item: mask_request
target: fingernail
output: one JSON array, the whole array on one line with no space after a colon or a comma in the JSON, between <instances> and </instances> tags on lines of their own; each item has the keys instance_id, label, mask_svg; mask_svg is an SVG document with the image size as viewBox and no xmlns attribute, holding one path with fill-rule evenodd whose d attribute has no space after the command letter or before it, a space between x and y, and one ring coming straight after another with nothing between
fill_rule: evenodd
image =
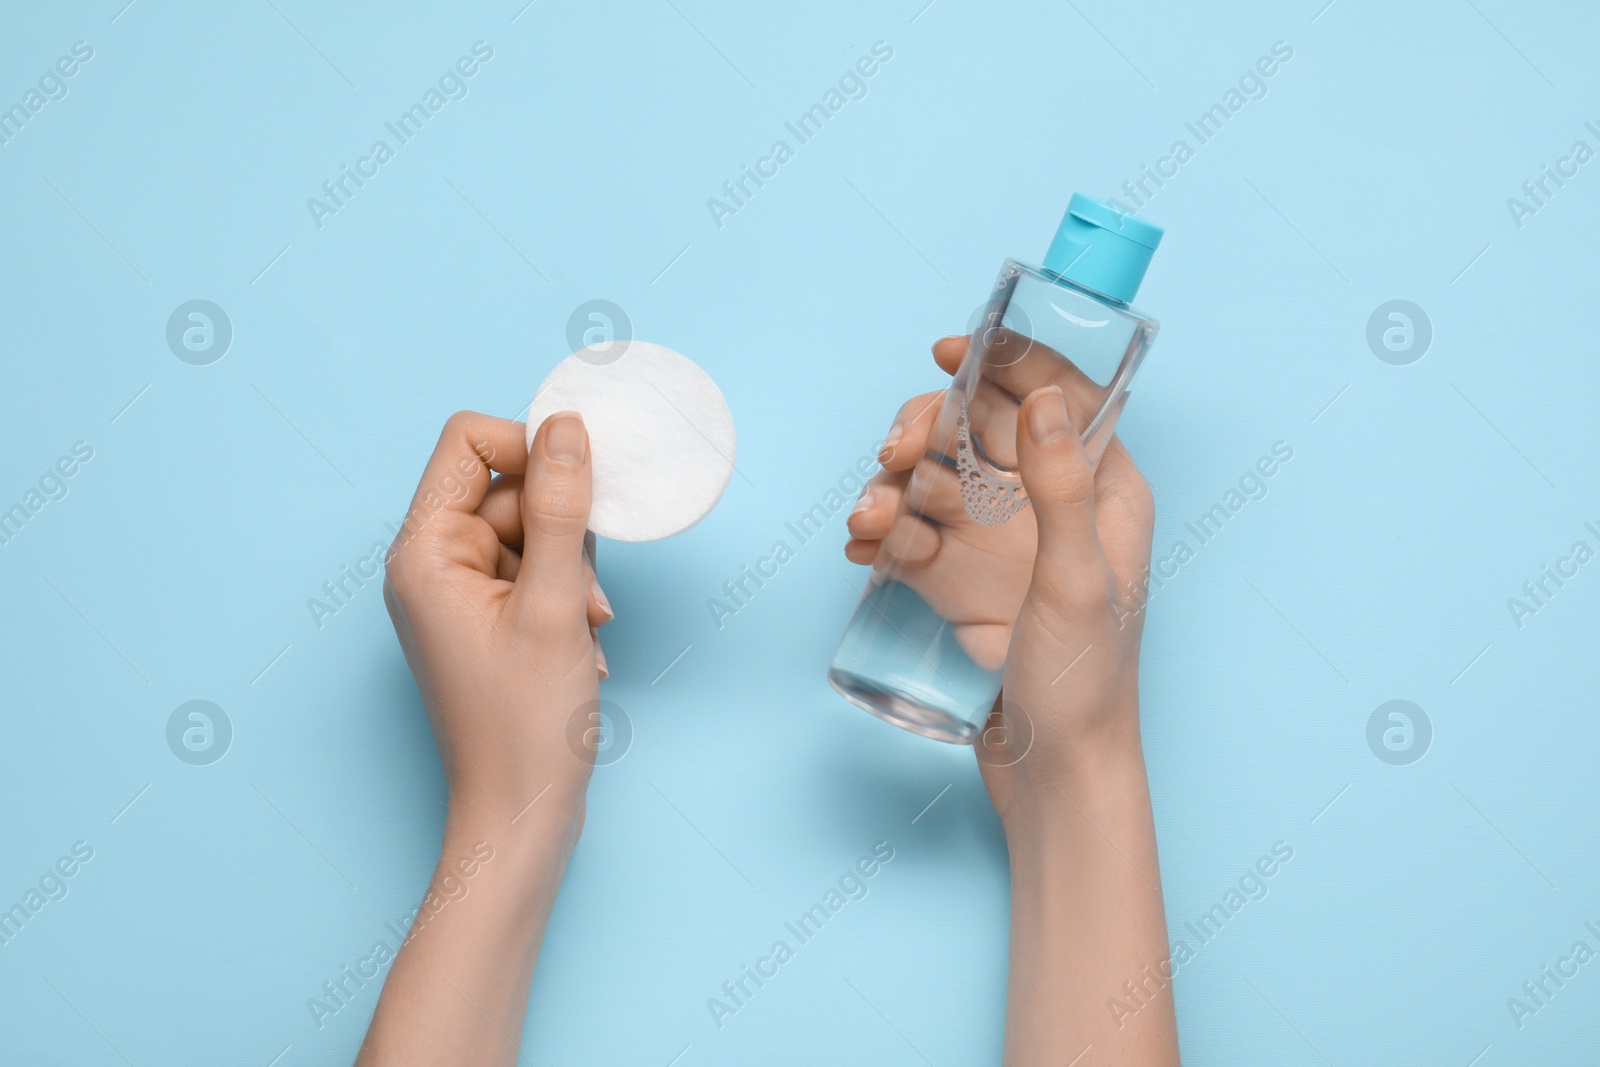
<instances>
[{"instance_id":1,"label":"fingernail","mask_svg":"<svg viewBox=\"0 0 1600 1067\"><path fill-rule=\"evenodd\" d=\"M948 335L939 339L935 342L933 347L937 348L938 346L949 342L963 340L966 335Z\"/></svg>"},{"instance_id":2,"label":"fingernail","mask_svg":"<svg viewBox=\"0 0 1600 1067\"><path fill-rule=\"evenodd\" d=\"M863 492L857 502L854 506L851 513L853 515L859 514L868 510L873 506L873 496L872 491L868 490Z\"/></svg>"},{"instance_id":3,"label":"fingernail","mask_svg":"<svg viewBox=\"0 0 1600 1067\"><path fill-rule=\"evenodd\" d=\"M1056 442L1072 431L1071 424L1064 395L1058 387L1050 386L1034 399L1030 406L1028 418L1030 434L1035 444L1046 445Z\"/></svg>"},{"instance_id":4,"label":"fingernail","mask_svg":"<svg viewBox=\"0 0 1600 1067\"><path fill-rule=\"evenodd\" d=\"M596 648L596 664L599 677L603 680L609 678L609 671L605 655L597 643Z\"/></svg>"},{"instance_id":5,"label":"fingernail","mask_svg":"<svg viewBox=\"0 0 1600 1067\"><path fill-rule=\"evenodd\" d=\"M590 591L597 604L609 619L615 619L614 612L596 577L591 574L590 581Z\"/></svg>"},{"instance_id":6,"label":"fingernail","mask_svg":"<svg viewBox=\"0 0 1600 1067\"><path fill-rule=\"evenodd\" d=\"M903 435L903 428L900 423L896 422L889 431L878 452L879 463L886 462L894 453L895 446Z\"/></svg>"},{"instance_id":7,"label":"fingernail","mask_svg":"<svg viewBox=\"0 0 1600 1067\"><path fill-rule=\"evenodd\" d=\"M549 459L580 464L585 459L588 445L587 434L581 417L577 412L565 411L551 415L546 427L545 452Z\"/></svg>"}]
</instances>

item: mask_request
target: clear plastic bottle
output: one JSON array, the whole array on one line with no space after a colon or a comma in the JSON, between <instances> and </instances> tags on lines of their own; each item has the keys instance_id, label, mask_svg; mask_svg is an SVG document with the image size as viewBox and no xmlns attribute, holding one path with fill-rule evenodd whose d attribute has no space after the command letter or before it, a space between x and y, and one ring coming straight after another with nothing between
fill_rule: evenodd
<instances>
[{"instance_id":1,"label":"clear plastic bottle","mask_svg":"<svg viewBox=\"0 0 1600 1067\"><path fill-rule=\"evenodd\" d=\"M1016 467L1017 418L1021 402L1033 389L1052 384L1061 386L1093 460L1098 460L1126 400L1129 384L1160 327L1130 305L1162 235L1162 229L1084 194L1074 194L1041 268L1006 260L901 501L893 529L882 545L866 589L829 669L829 681L846 699L885 720L936 740L969 744L977 739L999 693L1011 630L1029 583L1038 536Z\"/></svg>"}]
</instances>

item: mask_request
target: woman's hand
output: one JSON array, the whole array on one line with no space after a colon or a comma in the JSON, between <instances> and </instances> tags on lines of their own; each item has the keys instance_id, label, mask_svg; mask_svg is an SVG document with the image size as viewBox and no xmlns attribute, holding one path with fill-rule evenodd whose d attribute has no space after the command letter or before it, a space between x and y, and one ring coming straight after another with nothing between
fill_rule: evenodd
<instances>
[{"instance_id":1,"label":"woman's hand","mask_svg":"<svg viewBox=\"0 0 1600 1067\"><path fill-rule=\"evenodd\" d=\"M1155 833L1139 735L1138 667L1154 509L1149 486L1109 430L1083 445L1079 436L1094 413L1095 397L1071 371L1054 380L992 390L987 417L1015 432L984 443L1016 448L1015 459L1031 505L1000 527L975 528L960 514L961 500L937 480L952 478L949 465L923 458L944 394L918 396L904 407L885 441L882 472L871 481L849 522L848 558L861 564L892 557L899 576L952 622L965 651L983 666L998 666L996 649L1004 649L1003 690L976 745L982 776L1004 826L1011 863L1011 939L1004 1063L1011 1065L1078 1063L1177 1064L1178 1050ZM955 373L967 349L966 337L936 342L933 353L946 372ZM1010 373L1025 378L1032 368L1020 360ZM900 514L907 493L918 508Z\"/></svg>"},{"instance_id":2,"label":"woman's hand","mask_svg":"<svg viewBox=\"0 0 1600 1067\"><path fill-rule=\"evenodd\" d=\"M419 484L409 515L389 554L384 594L399 639L429 713L448 783L452 818L482 818L504 824L537 796L581 821L582 799L592 765L568 744L568 728L598 701L598 680L607 671L595 631L612 617L588 557L594 541L585 535L592 487L587 437L581 417L569 411L550 416L526 450L523 424L465 411L449 419Z\"/></svg>"},{"instance_id":3,"label":"woman's hand","mask_svg":"<svg viewBox=\"0 0 1600 1067\"><path fill-rule=\"evenodd\" d=\"M1067 375L1056 383L1030 390L1014 415L1017 463L1031 506L999 527L976 527L966 518L959 495L933 479L953 479L948 468L924 456L945 393L916 396L901 408L884 442L881 472L872 479L850 517L846 558L869 565L883 552L900 564L898 573L955 625L964 648L983 666L1004 668L1004 691L978 746L986 783L1002 817L1070 768L1085 746L1107 741L1137 747L1137 671L1154 509L1151 491L1124 448L1107 431L1083 447L1078 436L1093 414L1092 382ZM953 375L967 350L966 336L937 341L932 350L941 368ZM913 476L925 477L919 507L935 521L900 511ZM1007 608L1021 598L1022 608L1013 616Z\"/></svg>"},{"instance_id":4,"label":"woman's hand","mask_svg":"<svg viewBox=\"0 0 1600 1067\"><path fill-rule=\"evenodd\" d=\"M592 537L585 536L592 489L587 431L577 414L563 411L546 420L526 450L523 424L468 412L449 419L387 561L385 600L433 726L450 792L444 837L434 877L386 980L358 1064L509 1064L516 1063L531 981L546 922L583 821L585 791L592 770L599 680L606 671L595 630L612 616L592 570Z\"/></svg>"},{"instance_id":5,"label":"woman's hand","mask_svg":"<svg viewBox=\"0 0 1600 1067\"><path fill-rule=\"evenodd\" d=\"M1038 527L1038 547L1027 592L1012 632L1000 705L991 717L983 766L985 782L1003 819L1026 816L1036 800L1060 789L1056 781L1078 777L1085 759L1103 760L1108 753L1139 754L1138 672L1154 514L1152 491L1119 441L1080 443L1080 433L1092 414L1076 407L1054 386L1031 393L1023 402L1017 435L1020 471ZM1090 454L1103 447L1098 466L1091 466Z\"/></svg>"}]
</instances>

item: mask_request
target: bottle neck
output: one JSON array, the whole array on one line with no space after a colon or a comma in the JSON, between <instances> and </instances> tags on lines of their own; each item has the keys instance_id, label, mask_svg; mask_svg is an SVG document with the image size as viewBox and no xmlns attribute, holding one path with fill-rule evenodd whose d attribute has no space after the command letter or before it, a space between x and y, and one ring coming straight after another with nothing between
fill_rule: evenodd
<instances>
[{"instance_id":1,"label":"bottle neck","mask_svg":"<svg viewBox=\"0 0 1600 1067\"><path fill-rule=\"evenodd\" d=\"M1040 266L1034 268L1038 273L1055 284L1084 293L1101 302L1120 309L1127 309L1131 307L1128 301L1103 293L1083 283L1049 268Z\"/></svg>"}]
</instances>

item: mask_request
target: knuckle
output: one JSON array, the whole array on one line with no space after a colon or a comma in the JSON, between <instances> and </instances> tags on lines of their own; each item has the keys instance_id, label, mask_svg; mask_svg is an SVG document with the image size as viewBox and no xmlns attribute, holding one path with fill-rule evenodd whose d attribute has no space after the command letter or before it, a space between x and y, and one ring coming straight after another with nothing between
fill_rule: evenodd
<instances>
[{"instance_id":1,"label":"knuckle","mask_svg":"<svg viewBox=\"0 0 1600 1067\"><path fill-rule=\"evenodd\" d=\"M402 550L392 554L386 565L384 589L387 596L392 596L403 602L412 595L416 587L415 565L409 552Z\"/></svg>"},{"instance_id":2,"label":"knuckle","mask_svg":"<svg viewBox=\"0 0 1600 1067\"><path fill-rule=\"evenodd\" d=\"M1069 602L1083 610L1101 608L1116 601L1118 597L1115 578L1108 570L1101 570L1092 575L1080 575L1078 580L1069 584Z\"/></svg>"},{"instance_id":3,"label":"knuckle","mask_svg":"<svg viewBox=\"0 0 1600 1067\"><path fill-rule=\"evenodd\" d=\"M527 496L527 512L531 521L542 528L557 532L561 532L586 523L587 515L587 501L574 485L564 481L535 487Z\"/></svg>"},{"instance_id":4,"label":"knuckle","mask_svg":"<svg viewBox=\"0 0 1600 1067\"><path fill-rule=\"evenodd\" d=\"M448 436L464 436L476 417L474 412L463 409L455 412L448 417L444 425L444 433Z\"/></svg>"},{"instance_id":5,"label":"knuckle","mask_svg":"<svg viewBox=\"0 0 1600 1067\"><path fill-rule=\"evenodd\" d=\"M452 522L450 532L451 536L468 545L492 561L498 558L499 540L492 527L477 516L464 513L456 513L459 517Z\"/></svg>"},{"instance_id":6,"label":"knuckle","mask_svg":"<svg viewBox=\"0 0 1600 1067\"><path fill-rule=\"evenodd\" d=\"M1114 526L1131 534L1143 532L1147 534L1153 528L1156 512L1154 495L1147 481L1138 476L1117 487L1115 492L1107 496L1103 513Z\"/></svg>"},{"instance_id":7,"label":"knuckle","mask_svg":"<svg viewBox=\"0 0 1600 1067\"><path fill-rule=\"evenodd\" d=\"M1153 522L1155 515L1155 502L1153 492L1147 480L1140 474L1135 472L1128 482L1122 494L1123 502L1132 516L1145 523Z\"/></svg>"},{"instance_id":8,"label":"knuckle","mask_svg":"<svg viewBox=\"0 0 1600 1067\"><path fill-rule=\"evenodd\" d=\"M1059 502L1071 505L1081 505L1091 500L1094 492L1094 473L1083 461L1064 464L1055 472L1055 476L1052 480L1052 494Z\"/></svg>"},{"instance_id":9,"label":"knuckle","mask_svg":"<svg viewBox=\"0 0 1600 1067\"><path fill-rule=\"evenodd\" d=\"M575 635L581 632L585 640L589 640L586 606L580 597L558 595L553 589L539 588L526 598L521 626L534 646L547 651L560 651L575 639Z\"/></svg>"},{"instance_id":10,"label":"knuckle","mask_svg":"<svg viewBox=\"0 0 1600 1067\"><path fill-rule=\"evenodd\" d=\"M941 402L945 394L944 389L919 395L911 398L904 403L897 414L897 420L904 424L916 421Z\"/></svg>"},{"instance_id":11,"label":"knuckle","mask_svg":"<svg viewBox=\"0 0 1600 1067\"><path fill-rule=\"evenodd\" d=\"M454 510L444 510L435 518L434 531L441 541L448 541L476 536L482 530L489 529L487 523L475 514Z\"/></svg>"},{"instance_id":12,"label":"knuckle","mask_svg":"<svg viewBox=\"0 0 1600 1067\"><path fill-rule=\"evenodd\" d=\"M893 472L885 470L880 470L867 481L867 490L881 490L891 488L897 491L906 478L905 472Z\"/></svg>"},{"instance_id":13,"label":"knuckle","mask_svg":"<svg viewBox=\"0 0 1600 1067\"><path fill-rule=\"evenodd\" d=\"M1152 527L1156 516L1156 504L1154 494L1149 484L1141 475L1138 479L1133 491L1134 511L1144 527Z\"/></svg>"},{"instance_id":14,"label":"knuckle","mask_svg":"<svg viewBox=\"0 0 1600 1067\"><path fill-rule=\"evenodd\" d=\"M1116 600L1115 579L1109 572L1098 569L1085 573L1079 568L1062 567L1042 560L1036 572L1032 589L1037 607L1066 620L1081 618L1084 614L1101 609Z\"/></svg>"}]
</instances>

